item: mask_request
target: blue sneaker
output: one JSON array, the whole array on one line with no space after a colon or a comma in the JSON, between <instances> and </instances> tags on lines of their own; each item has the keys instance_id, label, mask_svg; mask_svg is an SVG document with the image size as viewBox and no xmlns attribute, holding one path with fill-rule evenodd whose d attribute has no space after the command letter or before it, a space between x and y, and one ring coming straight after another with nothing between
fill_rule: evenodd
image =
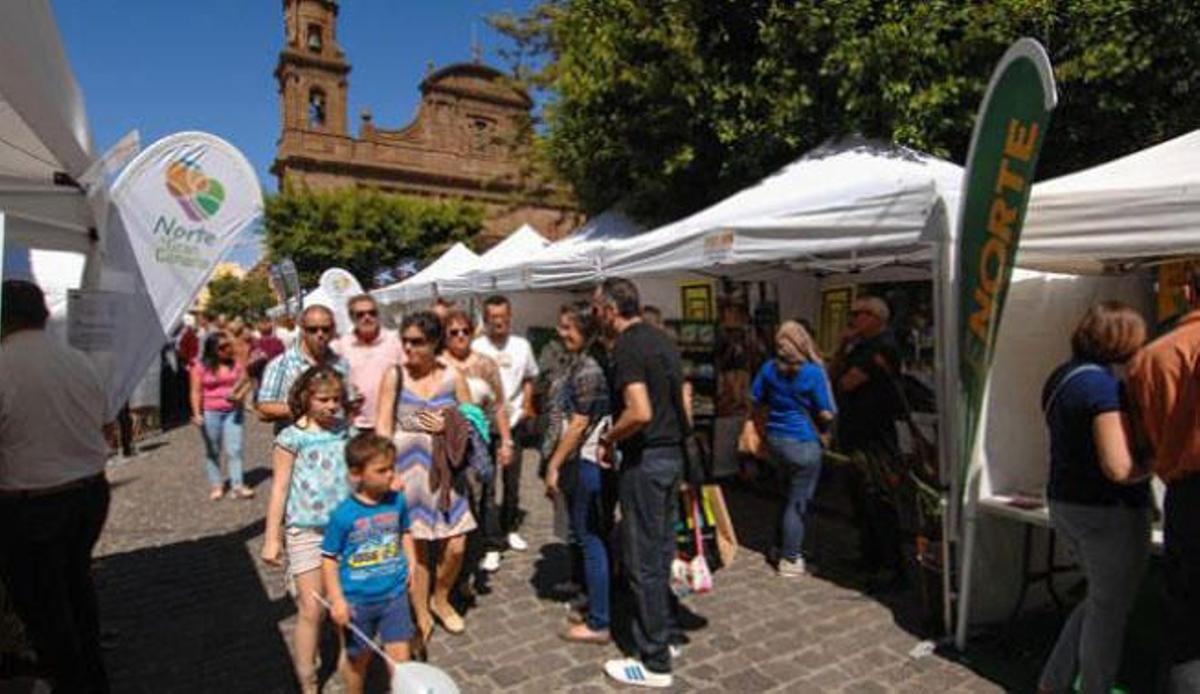
<instances>
[{"instance_id":1,"label":"blue sneaker","mask_svg":"<svg viewBox=\"0 0 1200 694\"><path fill-rule=\"evenodd\" d=\"M670 688L674 682L671 673L656 673L648 670L639 660L631 658L625 658L606 661L604 668L607 675L618 682L625 684L650 688Z\"/></svg>"}]
</instances>

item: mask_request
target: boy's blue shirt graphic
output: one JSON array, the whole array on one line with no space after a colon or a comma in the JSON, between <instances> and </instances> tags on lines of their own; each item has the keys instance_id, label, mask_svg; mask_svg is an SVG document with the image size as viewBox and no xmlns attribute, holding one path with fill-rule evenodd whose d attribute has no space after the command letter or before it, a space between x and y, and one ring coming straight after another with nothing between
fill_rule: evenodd
<instances>
[{"instance_id":1,"label":"boy's blue shirt graphic","mask_svg":"<svg viewBox=\"0 0 1200 694\"><path fill-rule=\"evenodd\" d=\"M404 495L390 491L378 504L370 505L352 496L343 501L333 513L325 530L322 546L322 554L338 561L339 578L344 596L351 604L388 600L404 594L409 569L403 550L402 537L409 527L408 511Z\"/></svg>"}]
</instances>

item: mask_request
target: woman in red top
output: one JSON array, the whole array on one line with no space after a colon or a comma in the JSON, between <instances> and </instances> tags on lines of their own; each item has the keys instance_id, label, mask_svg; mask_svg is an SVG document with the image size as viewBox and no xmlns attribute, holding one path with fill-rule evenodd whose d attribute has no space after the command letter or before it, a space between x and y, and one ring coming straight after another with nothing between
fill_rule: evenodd
<instances>
[{"instance_id":1,"label":"woman in red top","mask_svg":"<svg viewBox=\"0 0 1200 694\"><path fill-rule=\"evenodd\" d=\"M220 468L220 450L225 449L228 466L231 498L251 499L255 494L243 482L242 448L244 413L242 400L249 387L244 365L236 359L233 338L224 332L208 335L200 359L192 363L190 378L192 422L201 429L206 451L206 470L211 490L209 499L218 500L224 495L224 483Z\"/></svg>"}]
</instances>

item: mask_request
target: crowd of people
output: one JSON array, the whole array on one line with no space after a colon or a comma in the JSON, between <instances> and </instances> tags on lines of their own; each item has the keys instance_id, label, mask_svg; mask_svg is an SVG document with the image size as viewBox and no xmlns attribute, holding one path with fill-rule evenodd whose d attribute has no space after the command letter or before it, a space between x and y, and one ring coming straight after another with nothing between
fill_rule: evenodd
<instances>
[{"instance_id":1,"label":"crowd of people","mask_svg":"<svg viewBox=\"0 0 1200 694\"><path fill-rule=\"evenodd\" d=\"M294 335L284 326L201 315L183 330L176 348L189 360L190 414L203 439L210 498L251 498L242 473L242 430L248 410L274 426L273 471L261 559L282 567L299 613L292 646L295 674L303 691L317 691L318 638L327 615L340 628L342 675L352 692L361 690L375 638L394 662L425 656L437 623L450 635L469 628L457 597L477 598L506 552L528 549L521 533L520 466L530 444L539 443L545 495L566 513L572 550L571 579L582 588L559 635L570 642L601 645L613 641L613 595L619 581L629 588L631 656L606 661L602 670L618 683L669 688L682 637L679 602L670 585L680 487L689 476L688 435L692 428L691 393L674 339L642 306L636 284L615 277L602 283L588 300L568 302L558 311L556 351L539 365L527 340L512 333L512 304L502 295L484 300L482 324L448 301L405 315L396 331L385 329L376 300L363 294L347 302L353 331L338 337L333 311L321 305L304 309ZM1108 691L1117 675L1125 624L1149 557L1152 513L1151 475L1164 481L1165 592L1170 691L1200 691L1200 545L1200 430L1195 419L1200 409L1200 279L1187 288L1193 311L1149 345L1145 321L1130 306L1110 301L1092 306L1072 335L1072 357L1049 376L1040 400L1050 435L1048 503L1052 526L1075 552L1088 583L1087 597L1070 615L1040 677L1040 691ZM106 691L90 556L107 514L102 381L86 357L47 336L44 296L31 282L4 281L0 393L0 576L57 691ZM788 578L808 572L804 533L828 444L846 453L887 458L898 455L895 421L906 404L886 301L861 295L835 353L822 356L804 324L785 320L775 334L774 356L762 363L749 387L753 407L742 436L783 473L787 497L779 521L777 573ZM869 474L858 474L850 498L861 515L862 559L887 580L902 576L898 519Z\"/></svg>"}]
</instances>

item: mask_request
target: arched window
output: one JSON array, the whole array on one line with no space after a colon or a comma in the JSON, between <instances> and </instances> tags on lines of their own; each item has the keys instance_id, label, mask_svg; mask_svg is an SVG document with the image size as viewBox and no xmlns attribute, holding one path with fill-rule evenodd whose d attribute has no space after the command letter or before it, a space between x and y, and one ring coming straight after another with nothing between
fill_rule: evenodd
<instances>
[{"instance_id":1,"label":"arched window","mask_svg":"<svg viewBox=\"0 0 1200 694\"><path fill-rule=\"evenodd\" d=\"M323 39L321 26L317 24L308 24L306 42L308 48L311 52L320 53L323 47Z\"/></svg>"},{"instance_id":2,"label":"arched window","mask_svg":"<svg viewBox=\"0 0 1200 694\"><path fill-rule=\"evenodd\" d=\"M309 92L308 107L308 127L315 128L323 127L326 122L326 97L324 92L318 88L314 88Z\"/></svg>"}]
</instances>

